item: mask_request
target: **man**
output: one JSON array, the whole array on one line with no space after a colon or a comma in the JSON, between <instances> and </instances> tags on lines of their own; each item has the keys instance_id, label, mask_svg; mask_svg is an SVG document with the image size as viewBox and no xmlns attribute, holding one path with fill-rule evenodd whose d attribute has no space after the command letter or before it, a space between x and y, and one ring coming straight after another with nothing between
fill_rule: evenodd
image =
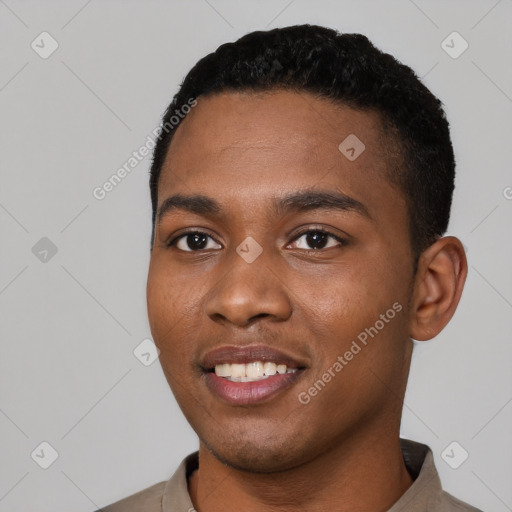
<instances>
[{"instance_id":1,"label":"man","mask_svg":"<svg viewBox=\"0 0 512 512\"><path fill-rule=\"evenodd\" d=\"M414 340L431 340L448 324L459 302L467 272L464 249L457 237L442 237L448 225L454 181L454 158L447 122L440 102L420 83L413 71L375 48L363 35L338 33L327 28L305 25L249 34L200 60L189 73L165 114L151 169L153 228L147 298L150 325L165 376L183 412L200 439L199 451L186 458L169 481L159 483L102 510L109 511L293 511L476 511L442 490L429 447L399 437L399 426Z\"/></svg>"}]
</instances>

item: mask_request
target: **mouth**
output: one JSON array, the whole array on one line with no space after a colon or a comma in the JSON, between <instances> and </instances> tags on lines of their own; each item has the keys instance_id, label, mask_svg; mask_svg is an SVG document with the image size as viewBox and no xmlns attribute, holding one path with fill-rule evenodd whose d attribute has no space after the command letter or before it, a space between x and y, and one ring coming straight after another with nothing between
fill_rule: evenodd
<instances>
[{"instance_id":1,"label":"mouth","mask_svg":"<svg viewBox=\"0 0 512 512\"><path fill-rule=\"evenodd\" d=\"M221 363L216 365L210 372L214 372L216 376L224 378L229 381L234 382L257 382L268 378L275 375L279 375L298 372L300 368L290 368L285 364L272 362L255 361L248 363Z\"/></svg>"},{"instance_id":2,"label":"mouth","mask_svg":"<svg viewBox=\"0 0 512 512\"><path fill-rule=\"evenodd\" d=\"M207 354L201 365L207 387L217 397L232 405L249 405L268 401L280 393L291 387L300 377L306 368L305 363L270 347L260 346L248 346L244 347L226 346L215 350Z\"/></svg>"}]
</instances>

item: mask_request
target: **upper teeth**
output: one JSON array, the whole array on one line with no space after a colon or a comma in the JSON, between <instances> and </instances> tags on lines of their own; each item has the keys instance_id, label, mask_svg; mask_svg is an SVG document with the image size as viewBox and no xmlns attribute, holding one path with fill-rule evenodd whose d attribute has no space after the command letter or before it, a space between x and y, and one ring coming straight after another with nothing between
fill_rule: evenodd
<instances>
[{"instance_id":1,"label":"upper teeth","mask_svg":"<svg viewBox=\"0 0 512 512\"><path fill-rule=\"evenodd\" d=\"M292 373L298 370L295 368L287 368L287 365L283 364L278 364L271 362L266 362L257 361L244 364L228 364L230 363L218 364L215 367L215 374L218 376L227 378L229 380L243 382L249 382L264 379L276 374Z\"/></svg>"}]
</instances>

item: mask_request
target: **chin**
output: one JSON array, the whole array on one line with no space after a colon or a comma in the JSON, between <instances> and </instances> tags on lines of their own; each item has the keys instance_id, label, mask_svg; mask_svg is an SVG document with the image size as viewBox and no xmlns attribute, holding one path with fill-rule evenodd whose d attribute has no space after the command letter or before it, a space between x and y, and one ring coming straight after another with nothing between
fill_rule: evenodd
<instances>
[{"instance_id":1,"label":"chin","mask_svg":"<svg viewBox=\"0 0 512 512\"><path fill-rule=\"evenodd\" d=\"M200 437L203 443L218 460L229 467L242 471L254 473L273 473L288 470L298 466L306 461L306 455L311 448L305 437L297 432L276 431L271 429L264 433L246 432L227 432L213 440L210 432L208 438Z\"/></svg>"},{"instance_id":2,"label":"chin","mask_svg":"<svg viewBox=\"0 0 512 512\"><path fill-rule=\"evenodd\" d=\"M221 451L217 451L212 447L208 447L214 456L221 462L231 468L241 471L252 473L268 474L285 471L293 468L301 464L291 458L289 453L285 458L283 453L279 451L270 451L265 450L255 453L253 449L247 449L244 447L239 447L235 450L229 448L223 447Z\"/></svg>"}]
</instances>

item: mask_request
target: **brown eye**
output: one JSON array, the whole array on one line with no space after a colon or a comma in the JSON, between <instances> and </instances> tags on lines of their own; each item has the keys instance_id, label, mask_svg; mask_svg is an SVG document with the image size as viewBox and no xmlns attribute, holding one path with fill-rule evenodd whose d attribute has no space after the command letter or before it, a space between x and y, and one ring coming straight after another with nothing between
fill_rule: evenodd
<instances>
[{"instance_id":1,"label":"brown eye","mask_svg":"<svg viewBox=\"0 0 512 512\"><path fill-rule=\"evenodd\" d=\"M167 246L176 246L180 250L187 252L195 252L207 249L217 249L222 247L218 243L214 241L212 237L206 233L198 231L191 232L185 233L173 239Z\"/></svg>"},{"instance_id":2,"label":"brown eye","mask_svg":"<svg viewBox=\"0 0 512 512\"><path fill-rule=\"evenodd\" d=\"M344 241L340 238L331 233L324 230L316 229L306 231L299 235L293 242L299 245L296 248L307 250L319 250L344 245Z\"/></svg>"}]
</instances>

